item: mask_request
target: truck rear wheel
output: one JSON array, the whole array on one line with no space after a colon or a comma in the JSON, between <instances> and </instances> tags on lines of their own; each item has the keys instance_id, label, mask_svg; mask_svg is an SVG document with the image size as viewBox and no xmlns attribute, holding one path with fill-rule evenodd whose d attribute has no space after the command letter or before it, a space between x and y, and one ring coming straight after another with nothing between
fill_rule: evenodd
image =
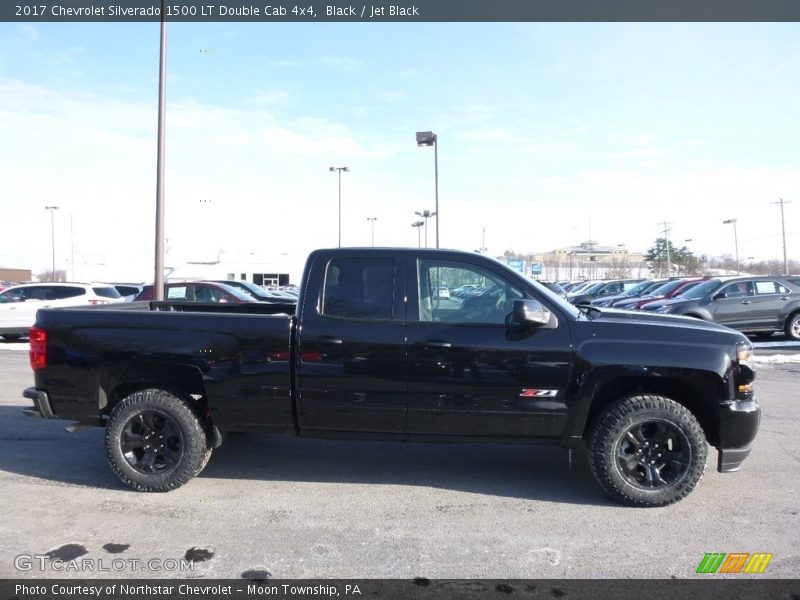
<instances>
[{"instance_id":1,"label":"truck rear wheel","mask_svg":"<svg viewBox=\"0 0 800 600\"><path fill-rule=\"evenodd\" d=\"M595 423L589 438L589 466L595 478L611 497L624 504L634 506L663 506L676 502L690 493L703 477L707 459L707 445L702 427L690 411L675 401L659 395L636 395L622 398L609 406Z\"/></svg>"},{"instance_id":2,"label":"truck rear wheel","mask_svg":"<svg viewBox=\"0 0 800 600\"><path fill-rule=\"evenodd\" d=\"M180 487L198 474L205 466L211 454L209 440L198 407L191 402L164 390L148 389L131 394L122 400L112 411L105 430L105 449L111 467L124 483L138 491L149 492L166 492Z\"/></svg>"}]
</instances>

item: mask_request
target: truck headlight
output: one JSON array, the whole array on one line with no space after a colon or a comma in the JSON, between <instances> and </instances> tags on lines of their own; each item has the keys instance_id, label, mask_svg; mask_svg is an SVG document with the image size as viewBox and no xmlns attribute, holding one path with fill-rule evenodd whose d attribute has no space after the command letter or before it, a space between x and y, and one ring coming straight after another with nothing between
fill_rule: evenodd
<instances>
[{"instance_id":1,"label":"truck headlight","mask_svg":"<svg viewBox=\"0 0 800 600\"><path fill-rule=\"evenodd\" d=\"M752 346L747 343L739 343L737 346L737 360L739 364L748 367L751 371L755 371L754 351Z\"/></svg>"}]
</instances>

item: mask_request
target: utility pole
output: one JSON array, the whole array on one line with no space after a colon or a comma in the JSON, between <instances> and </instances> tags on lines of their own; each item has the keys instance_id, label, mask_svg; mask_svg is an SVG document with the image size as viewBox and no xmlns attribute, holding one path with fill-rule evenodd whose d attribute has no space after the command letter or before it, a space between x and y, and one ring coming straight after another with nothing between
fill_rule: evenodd
<instances>
[{"instance_id":1,"label":"utility pole","mask_svg":"<svg viewBox=\"0 0 800 600\"><path fill-rule=\"evenodd\" d=\"M669 226L672 225L672 221L662 221L657 224L665 226L662 232L664 235L664 247L667 252L667 277L672 277L672 258L669 251L669 234L670 230Z\"/></svg>"},{"instance_id":2,"label":"utility pole","mask_svg":"<svg viewBox=\"0 0 800 600\"><path fill-rule=\"evenodd\" d=\"M740 266L738 246L737 220L738 219L729 219L723 221L723 224L732 224L734 229L735 249L736 265L737 271L737 275L740 275Z\"/></svg>"},{"instance_id":3,"label":"utility pole","mask_svg":"<svg viewBox=\"0 0 800 600\"><path fill-rule=\"evenodd\" d=\"M783 251L784 271L784 275L789 276L787 253L785 230L784 205L785 204L791 203L791 201L785 201L781 197L778 202L773 202L770 204L780 204L781 210L782 239L783 243Z\"/></svg>"},{"instance_id":4,"label":"utility pole","mask_svg":"<svg viewBox=\"0 0 800 600\"><path fill-rule=\"evenodd\" d=\"M61 208L58 206L46 206L45 209L50 211L51 217L51 242L52 256L51 277L51 281L57 281L56 277L55 264L55 255L54 232L54 211Z\"/></svg>"},{"instance_id":5,"label":"utility pole","mask_svg":"<svg viewBox=\"0 0 800 600\"><path fill-rule=\"evenodd\" d=\"M665 245L667 262L667 277L671 277L671 259L669 237L669 233L670 231L669 226L672 222L665 221L658 224L663 224L664 227L663 232L665 241Z\"/></svg>"},{"instance_id":6,"label":"utility pole","mask_svg":"<svg viewBox=\"0 0 800 600\"><path fill-rule=\"evenodd\" d=\"M370 221L371 225L371 244L373 248L375 244L374 237L374 230L375 222L379 219L376 217L367 217L367 220Z\"/></svg>"}]
</instances>

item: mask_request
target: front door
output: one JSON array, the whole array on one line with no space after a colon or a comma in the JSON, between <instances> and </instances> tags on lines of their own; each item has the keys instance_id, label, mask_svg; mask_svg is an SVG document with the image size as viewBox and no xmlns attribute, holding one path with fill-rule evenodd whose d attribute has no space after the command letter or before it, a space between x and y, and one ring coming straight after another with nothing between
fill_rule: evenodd
<instances>
[{"instance_id":1,"label":"front door","mask_svg":"<svg viewBox=\"0 0 800 600\"><path fill-rule=\"evenodd\" d=\"M565 322L553 327L525 328L507 323L515 300L531 297L504 272L466 261L452 261L423 255L422 259L407 264L407 281L416 283L415 289L409 286L409 320L407 326L409 365L409 405L406 433L509 438L558 436L564 427L571 357L569 332ZM436 290L474 285L475 289L467 295L443 294Z\"/></svg>"}]
</instances>

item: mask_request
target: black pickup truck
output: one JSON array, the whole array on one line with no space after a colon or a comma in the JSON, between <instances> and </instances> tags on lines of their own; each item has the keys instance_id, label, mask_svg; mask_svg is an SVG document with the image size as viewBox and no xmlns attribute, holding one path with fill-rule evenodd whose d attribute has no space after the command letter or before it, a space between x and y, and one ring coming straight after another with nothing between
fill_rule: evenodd
<instances>
[{"instance_id":1,"label":"black pickup truck","mask_svg":"<svg viewBox=\"0 0 800 600\"><path fill-rule=\"evenodd\" d=\"M626 505L661 506L683 498L699 483L706 465L708 444L718 448L718 470L736 471L748 454L760 423L760 409L750 385L755 377L751 342L742 334L715 324L687 318L572 306L534 281L483 255L453 251L369 248L314 251L308 259L296 307L266 304L208 305L169 302L135 303L123 307L40 310L29 338L36 385L23 393L35 403L27 414L105 426L105 448L111 467L126 484L140 491L162 492L180 487L200 472L227 431L260 431L307 436L387 440L527 442L554 443L571 449L586 441L591 472L609 495ZM462 299L448 293L448 289L468 285L488 291Z\"/></svg>"}]
</instances>

